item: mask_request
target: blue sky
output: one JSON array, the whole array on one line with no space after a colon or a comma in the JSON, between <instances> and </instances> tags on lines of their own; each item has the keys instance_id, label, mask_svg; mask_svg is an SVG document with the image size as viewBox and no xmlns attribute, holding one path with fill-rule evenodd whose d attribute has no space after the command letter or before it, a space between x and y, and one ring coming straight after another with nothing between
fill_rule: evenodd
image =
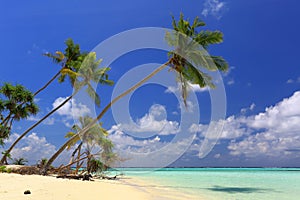
<instances>
[{"instance_id":1,"label":"blue sky","mask_svg":"<svg viewBox=\"0 0 300 200\"><path fill-rule=\"evenodd\" d=\"M218 143L206 157L200 159L197 153L210 118L210 103L208 91L195 91L201 108L201 123L193 128L198 131L195 141L182 157L172 165L181 166L300 166L300 106L300 71L298 61L300 40L298 36L300 24L299 2L295 0L257 0L251 1L215 0L171 1L118 1L102 2L94 0L88 1L55 1L47 2L33 1L19 2L15 1L1 2L0 19L1 45L0 49L1 61L1 82L21 83L34 92L56 73L59 67L41 54L64 49L64 41L70 37L80 44L82 50L90 51L101 42L114 35L130 29L144 27L158 27L171 28L171 14L178 18L180 12L192 20L197 15L207 23L206 29L223 31L224 35L224 43L211 48L209 52L214 55L221 55L230 63L230 70L223 78L227 99L227 111L224 130ZM116 124L110 111L103 119L104 127L111 132L111 137L120 149L133 145L139 153L159 148L173 137L179 125L180 111L176 98L159 85L147 85L137 90L131 97L129 108L132 119L142 127L149 125L153 128L150 132L165 129L165 134L158 134L146 140L132 138L124 132L133 131L132 127L121 124ZM37 128L18 146L14 153L15 157L26 156L33 163L41 157L50 156L64 141L63 136L69 129L73 122L70 116L70 108L66 107ZM41 110L37 117L14 124L13 134L8 144L19 134L51 109L59 102L71 94L72 90L68 83L59 84L55 81L47 90L36 97ZM132 52L122 56L111 64L110 78L117 82L121 76L134 67L146 63L163 63L168 58L164 51L148 50ZM109 102L112 92L112 87L102 87L98 89L102 100L102 107ZM73 102L73 107L77 108L79 115L88 114L89 110L85 105Z\"/></svg>"}]
</instances>

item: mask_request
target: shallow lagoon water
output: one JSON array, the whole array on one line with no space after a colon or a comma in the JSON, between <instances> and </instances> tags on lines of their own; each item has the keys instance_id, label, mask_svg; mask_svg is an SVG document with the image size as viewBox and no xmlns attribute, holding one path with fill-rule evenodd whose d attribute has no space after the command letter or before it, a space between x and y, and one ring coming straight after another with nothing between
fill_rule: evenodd
<instances>
[{"instance_id":1,"label":"shallow lagoon water","mask_svg":"<svg viewBox=\"0 0 300 200\"><path fill-rule=\"evenodd\" d=\"M209 200L230 200L255 200L259 199L270 200L278 199L283 200L296 200L300 199L300 168L169 168L154 170L155 169L135 168L125 168L123 169L117 169L128 176L136 177L149 183L149 185L153 184L157 187L173 189Z\"/></svg>"}]
</instances>

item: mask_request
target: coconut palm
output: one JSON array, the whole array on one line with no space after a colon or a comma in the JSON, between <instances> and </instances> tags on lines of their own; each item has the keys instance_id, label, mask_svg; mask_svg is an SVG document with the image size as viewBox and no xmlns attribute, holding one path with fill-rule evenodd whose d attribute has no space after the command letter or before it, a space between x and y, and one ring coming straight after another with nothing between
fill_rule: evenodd
<instances>
[{"instance_id":1,"label":"coconut palm","mask_svg":"<svg viewBox=\"0 0 300 200\"><path fill-rule=\"evenodd\" d=\"M26 118L32 115L36 115L38 111L38 106L34 102L33 94L23 86L18 83L15 87L9 83L5 83L0 89L0 95L4 98L0 100L0 111L2 118L0 126L0 144L3 145L4 141L3 140L8 138L10 134L11 126L12 128L13 121L18 121ZM6 117L2 117L5 115L6 113Z\"/></svg>"},{"instance_id":2,"label":"coconut palm","mask_svg":"<svg viewBox=\"0 0 300 200\"><path fill-rule=\"evenodd\" d=\"M23 158L17 158L13 160L13 164L16 165L24 165L29 161L27 159Z\"/></svg>"},{"instance_id":3,"label":"coconut palm","mask_svg":"<svg viewBox=\"0 0 300 200\"><path fill-rule=\"evenodd\" d=\"M102 61L101 59L99 60L96 59L96 54L95 52L91 52L86 56L84 61L82 63L79 72L76 74L77 78L75 82L74 80L74 86L76 93L80 89L85 87L85 90L92 99L94 99L96 105L100 107L100 100L99 96L93 88L90 82L94 82L99 83L105 85L114 85L113 81L109 80L107 72L111 69L107 67L99 68L98 67ZM72 136L72 142L65 146L63 149L61 148L50 158L45 168L46 169L49 167L56 158L65 148L79 139L79 135L75 134L77 135Z\"/></svg>"},{"instance_id":4,"label":"coconut palm","mask_svg":"<svg viewBox=\"0 0 300 200\"><path fill-rule=\"evenodd\" d=\"M35 96L45 89L48 85L50 85L58 76L59 78L58 79L59 83L63 83L67 74L70 78L72 83L76 82L75 81L75 77L73 71L77 71L79 68L82 61L86 55L88 53L82 53L81 54L79 45L74 43L72 39L67 39L65 42L66 46L65 53L63 53L60 51L56 51L55 54L49 53L43 54L46 56L52 58L53 61L58 64L62 66L62 67L48 82L34 93L33 96ZM5 119L1 114L0 116L0 120L2 117L2 120L1 125L6 122L9 118L11 116L7 116ZM26 102L19 102L19 105L21 106ZM1 101L0 103L0 111L1 109Z\"/></svg>"},{"instance_id":5,"label":"coconut palm","mask_svg":"<svg viewBox=\"0 0 300 200\"><path fill-rule=\"evenodd\" d=\"M207 86L213 88L214 86L212 78L203 71L205 70L214 71L218 70L223 71L227 71L228 65L226 61L220 56L211 56L206 53L210 45L222 43L223 39L223 34L219 31L213 31L203 30L198 32L198 28L205 26L205 22L200 21L198 17L195 18L192 24L187 20L184 20L184 15L180 13L180 17L177 23L174 17L172 19L172 23L174 31L173 33L167 33L166 36L167 43L171 46L173 46L175 50L168 53L169 57L168 61L159 67L139 82L118 96L110 102L92 122L78 133L74 135L60 147L60 148L54 155L54 159L71 143L78 138L79 134L83 134L89 130L97 121L101 119L114 103L135 90L155 75L167 67L169 67L176 72L177 78L181 87L181 91L183 100L186 106L186 101L188 93L188 88L190 84L197 84L202 88Z\"/></svg>"},{"instance_id":6,"label":"coconut palm","mask_svg":"<svg viewBox=\"0 0 300 200\"><path fill-rule=\"evenodd\" d=\"M92 120L92 118L87 116L83 116L85 117L80 117L79 120L80 125L74 124L72 127L72 131L68 132L65 136L65 138L69 138L75 135L76 135L76 133L82 130L82 128L89 124ZM81 161L76 162L76 174L78 170L82 165L83 163L80 159L83 154L81 153L81 149L83 144L82 140L79 145L76 147L71 156L71 158L69 164L74 163L74 160L79 160ZM72 146L73 146L80 140L79 136L76 141L75 139L74 142L67 147L67 150L70 150ZM85 134L93 134L92 132L88 132ZM76 153L77 155L75 159L75 157Z\"/></svg>"},{"instance_id":7,"label":"coconut palm","mask_svg":"<svg viewBox=\"0 0 300 200\"><path fill-rule=\"evenodd\" d=\"M67 133L65 137L69 138L75 136L75 139L65 148L68 150L78 142L81 141L79 145L76 147L71 156L71 160L67 166L71 166L72 164L76 163L76 172L83 164L82 160L87 159L87 166L90 166L91 160L95 160L95 156L98 155L104 163L108 164L112 163L116 156L112 151L113 146L112 142L108 139L106 137L108 134L106 130L102 128L102 124L94 124L86 133L82 135L76 134L79 132L86 126L92 122L94 119L88 116L84 116L79 118L79 125L73 125L72 129L73 131ZM61 150L62 151L66 149L60 149L50 158L43 171L45 173L49 167L56 158L56 155L59 155ZM83 141L85 143L86 149L82 152ZM96 148L99 150L98 153L91 153ZM77 155L75 159L76 153ZM82 158L80 157L85 156Z\"/></svg>"},{"instance_id":8,"label":"coconut palm","mask_svg":"<svg viewBox=\"0 0 300 200\"><path fill-rule=\"evenodd\" d=\"M69 64L70 68L61 70L61 75L59 80L63 81L67 75L68 76L72 85L74 89L73 94L70 96L59 105L30 127L23 133L22 133L6 152L8 155L16 144L34 128L55 112L59 109L74 97L78 92L81 88L86 87L87 92L91 98L95 100L96 105L100 106L100 99L98 95L91 86L90 81L97 82L103 84L112 85L114 81L108 80L107 71L111 70L108 67L98 68L102 60L97 60L95 51L90 53L75 57L79 59L77 59L74 61L70 61ZM4 154L2 158L0 163L7 163L6 158L6 154ZM83 62L80 58L84 58ZM65 54L68 55L68 50Z\"/></svg>"}]
</instances>

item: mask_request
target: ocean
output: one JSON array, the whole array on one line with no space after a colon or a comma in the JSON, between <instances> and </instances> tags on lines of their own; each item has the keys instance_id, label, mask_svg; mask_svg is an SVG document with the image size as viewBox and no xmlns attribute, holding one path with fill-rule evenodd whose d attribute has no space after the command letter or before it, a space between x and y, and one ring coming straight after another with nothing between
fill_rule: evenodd
<instances>
[{"instance_id":1,"label":"ocean","mask_svg":"<svg viewBox=\"0 0 300 200\"><path fill-rule=\"evenodd\" d=\"M167 168L155 170L154 169L138 168L124 168L122 169L118 169L119 173L124 173L125 176L130 177L135 177L145 182L150 185L155 185L156 187L167 188L171 190L175 190L201 198L209 200L300 200L300 168Z\"/></svg>"}]
</instances>

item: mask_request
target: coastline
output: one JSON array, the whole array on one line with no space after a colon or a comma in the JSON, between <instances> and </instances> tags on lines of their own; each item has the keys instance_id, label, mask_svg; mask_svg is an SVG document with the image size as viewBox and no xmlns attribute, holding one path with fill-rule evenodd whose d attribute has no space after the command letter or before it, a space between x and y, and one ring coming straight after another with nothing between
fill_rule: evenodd
<instances>
[{"instance_id":1,"label":"coastline","mask_svg":"<svg viewBox=\"0 0 300 200\"><path fill-rule=\"evenodd\" d=\"M117 200L124 198L134 200L175 200L186 199L187 195L176 191L154 185L150 183L142 181L137 178L127 177L116 180L106 180L84 181L64 179L59 179L51 176L29 175L22 175L11 173L0 173L0 200L19 200L23 199L38 200L42 199L47 200L61 199L68 200L80 200L84 199L91 200L98 200L100 197L104 199ZM24 195L24 190L30 190L32 194ZM189 195L189 199L197 199L190 197Z\"/></svg>"}]
</instances>

